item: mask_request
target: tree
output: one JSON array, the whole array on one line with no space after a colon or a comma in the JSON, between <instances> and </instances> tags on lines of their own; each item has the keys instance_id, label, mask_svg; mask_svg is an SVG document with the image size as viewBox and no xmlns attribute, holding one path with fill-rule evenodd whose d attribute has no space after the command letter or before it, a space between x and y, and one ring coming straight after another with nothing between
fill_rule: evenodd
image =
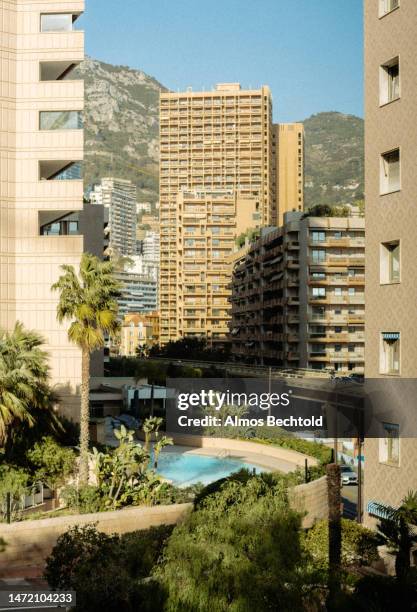
<instances>
[{"instance_id":1,"label":"tree","mask_svg":"<svg viewBox=\"0 0 417 612\"><path fill-rule=\"evenodd\" d=\"M157 439L155 443L153 448L154 454L154 469L156 470L158 466L158 462L159 456L164 447L169 445L173 445L173 439L166 436L162 436L162 437Z\"/></svg>"},{"instance_id":2,"label":"tree","mask_svg":"<svg viewBox=\"0 0 417 612\"><path fill-rule=\"evenodd\" d=\"M169 612L180 610L215 610L219 612L237 611L241 612L278 610L283 611L309 609L304 604L311 600L314 587L307 554L300 543L301 515L289 508L283 485L270 482L268 476L251 477L244 483L233 479L223 483L218 491L204 498L198 508L191 513L182 524L177 526L167 544L161 561L153 573L167 592L167 602L163 609Z\"/></svg>"},{"instance_id":3,"label":"tree","mask_svg":"<svg viewBox=\"0 0 417 612\"><path fill-rule=\"evenodd\" d=\"M382 517L377 526L379 533L385 542L387 543L391 553L395 555L395 567L397 579L402 582L406 581L410 573L410 555L412 547L417 541L417 537L416 530L412 527L417 525L417 492L409 491L399 507L395 508L382 504L375 504Z\"/></svg>"},{"instance_id":4,"label":"tree","mask_svg":"<svg viewBox=\"0 0 417 612\"><path fill-rule=\"evenodd\" d=\"M52 490L56 492L57 488L65 484L68 478L72 475L75 470L76 455L72 449L63 447L50 437L44 437L41 442L36 443L33 449L28 452L28 458L34 466L36 478L46 484Z\"/></svg>"},{"instance_id":5,"label":"tree","mask_svg":"<svg viewBox=\"0 0 417 612\"><path fill-rule=\"evenodd\" d=\"M329 514L328 523L328 555L329 563L328 592L327 605L330 610L335 609L340 591L341 569L341 485L340 466L334 463L326 465L327 479L328 507Z\"/></svg>"},{"instance_id":6,"label":"tree","mask_svg":"<svg viewBox=\"0 0 417 612\"><path fill-rule=\"evenodd\" d=\"M98 531L92 524L81 527L77 526L71 528L59 537L56 544L47 560L45 575L50 587L54 589L73 590L77 592L77 605L75 609L80 612L93 612L134 611L149 612L163 609L155 583L151 582L148 578L161 553L163 545L173 529L172 526L152 527L148 530L136 531L122 535L108 535Z\"/></svg>"},{"instance_id":7,"label":"tree","mask_svg":"<svg viewBox=\"0 0 417 612\"><path fill-rule=\"evenodd\" d=\"M51 413L51 403L52 395L48 383L49 368L47 362L47 354L40 348L44 341L36 332L25 329L21 323L17 322L12 332L0 331L0 446L5 447L6 456L12 445L13 433L21 424L26 423L30 428L34 426L42 413Z\"/></svg>"},{"instance_id":8,"label":"tree","mask_svg":"<svg viewBox=\"0 0 417 612\"><path fill-rule=\"evenodd\" d=\"M78 276L73 266L69 265L60 266L64 273L52 287L53 290L59 291L60 295L57 311L57 317L60 322L67 320L71 321L68 331L68 338L81 349L82 365L81 403L80 418L80 483L85 486L88 482L89 415L90 354L104 346L105 334L114 335L119 329L117 297L119 293L119 285L114 276L114 265L110 262L103 262L91 254L84 253L82 257Z\"/></svg>"}]
</instances>

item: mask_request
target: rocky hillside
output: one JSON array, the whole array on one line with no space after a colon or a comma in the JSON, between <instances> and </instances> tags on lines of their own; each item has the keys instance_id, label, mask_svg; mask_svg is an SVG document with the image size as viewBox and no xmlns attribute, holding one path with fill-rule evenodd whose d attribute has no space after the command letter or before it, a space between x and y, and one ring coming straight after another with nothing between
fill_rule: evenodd
<instances>
[{"instance_id":1,"label":"rocky hillside","mask_svg":"<svg viewBox=\"0 0 417 612\"><path fill-rule=\"evenodd\" d=\"M115 66L87 58L77 69L79 77L85 80L85 181L86 189L102 177L111 175L132 180L138 185L138 201L156 202L158 198L158 162L159 150L158 117L159 91L166 89L154 79L143 72L123 66Z\"/></svg>"},{"instance_id":2,"label":"rocky hillside","mask_svg":"<svg viewBox=\"0 0 417 612\"><path fill-rule=\"evenodd\" d=\"M103 176L112 175L133 180L138 185L138 201L155 203L158 199L158 110L159 92L167 90L158 81L141 71L122 66L114 66L88 58L78 69L79 76L85 80L86 101L85 120L85 153L86 165L85 180L86 189ZM305 198L307 207L317 204L351 202L363 197L363 178L364 166L363 143L363 119L335 112L326 112L314 115L304 121L306 137L305 166L306 181Z\"/></svg>"},{"instance_id":3,"label":"rocky hillside","mask_svg":"<svg viewBox=\"0 0 417 612\"><path fill-rule=\"evenodd\" d=\"M318 204L333 204L350 203L363 198L364 186L364 123L363 119L350 115L334 112L323 112L312 116L304 121L305 133L305 206L309 207Z\"/></svg>"}]
</instances>

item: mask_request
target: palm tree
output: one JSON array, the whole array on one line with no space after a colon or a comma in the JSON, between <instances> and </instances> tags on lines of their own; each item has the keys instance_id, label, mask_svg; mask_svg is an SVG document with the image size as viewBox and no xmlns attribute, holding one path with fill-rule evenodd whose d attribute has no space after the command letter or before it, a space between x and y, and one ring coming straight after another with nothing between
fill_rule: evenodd
<instances>
[{"instance_id":1,"label":"palm tree","mask_svg":"<svg viewBox=\"0 0 417 612\"><path fill-rule=\"evenodd\" d=\"M379 533L383 539L387 543L391 553L395 555L395 564L396 576L398 580L402 581L406 580L410 571L410 555L412 547L417 541L417 535L416 530L412 527L417 525L417 492L409 491L399 507L395 508L382 504L375 504L377 510L381 516L381 518L377 526Z\"/></svg>"},{"instance_id":2,"label":"palm tree","mask_svg":"<svg viewBox=\"0 0 417 612\"><path fill-rule=\"evenodd\" d=\"M166 436L162 436L162 437L157 439L155 443L153 448L154 454L154 469L156 470L158 466L158 462L159 456L164 447L169 445L173 445L173 439Z\"/></svg>"},{"instance_id":3,"label":"palm tree","mask_svg":"<svg viewBox=\"0 0 417 612\"><path fill-rule=\"evenodd\" d=\"M119 328L117 297L119 293L119 284L114 276L114 265L110 262L102 262L97 257L85 252L82 257L78 276L73 266L69 265L60 266L64 273L51 288L60 292L59 302L57 308L57 317L60 322L67 320L71 321L68 331L68 338L81 349L82 363L81 405L80 418L80 483L84 485L88 483L89 414L90 354L104 346L105 334L114 335Z\"/></svg>"},{"instance_id":4,"label":"palm tree","mask_svg":"<svg viewBox=\"0 0 417 612\"><path fill-rule=\"evenodd\" d=\"M0 329L0 444L6 451L12 440L13 432L18 424L26 424L30 427L34 426L42 411L50 411L52 395L48 383L49 368L47 362L47 353L40 348L43 343L42 337L33 331L26 330L21 322L17 322L11 333Z\"/></svg>"}]
</instances>

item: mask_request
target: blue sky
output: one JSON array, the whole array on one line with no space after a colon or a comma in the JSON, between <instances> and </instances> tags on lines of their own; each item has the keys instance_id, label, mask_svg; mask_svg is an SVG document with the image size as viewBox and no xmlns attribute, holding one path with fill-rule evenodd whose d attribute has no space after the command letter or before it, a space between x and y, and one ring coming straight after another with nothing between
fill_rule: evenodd
<instances>
[{"instance_id":1,"label":"blue sky","mask_svg":"<svg viewBox=\"0 0 417 612\"><path fill-rule=\"evenodd\" d=\"M282 122L303 119L316 112L335 110L363 116L363 91L362 87L363 65L362 0L118 0L87 0L87 9L80 25L86 32L86 51L90 56L110 63L127 65L143 70L172 90L183 89L190 85L195 89L210 89L217 82L239 81L244 86L270 85L273 94L275 119Z\"/></svg>"}]
</instances>

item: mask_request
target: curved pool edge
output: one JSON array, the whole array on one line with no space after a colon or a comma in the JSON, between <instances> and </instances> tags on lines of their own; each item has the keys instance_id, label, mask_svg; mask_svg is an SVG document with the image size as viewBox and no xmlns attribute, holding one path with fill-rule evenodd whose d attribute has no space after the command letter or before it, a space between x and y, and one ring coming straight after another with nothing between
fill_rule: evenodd
<instances>
[{"instance_id":1,"label":"curved pool edge","mask_svg":"<svg viewBox=\"0 0 417 612\"><path fill-rule=\"evenodd\" d=\"M191 447L194 452L215 456L222 452L227 453L227 456L236 458L249 463L253 463L271 470L281 471L287 473L295 470L298 468L304 468L306 459L309 467L316 466L319 464L318 460L311 456L293 450L271 445L229 438L219 438L186 434L166 433L169 437L173 438L174 444L178 446Z\"/></svg>"}]
</instances>

